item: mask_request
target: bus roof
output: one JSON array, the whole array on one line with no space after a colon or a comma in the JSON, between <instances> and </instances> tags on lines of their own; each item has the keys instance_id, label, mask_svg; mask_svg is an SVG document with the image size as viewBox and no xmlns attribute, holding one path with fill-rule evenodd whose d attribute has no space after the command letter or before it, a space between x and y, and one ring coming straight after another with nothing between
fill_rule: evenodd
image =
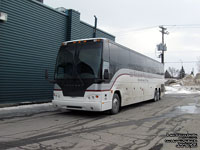
<instances>
[{"instance_id":1,"label":"bus roof","mask_svg":"<svg viewBox=\"0 0 200 150\"><path fill-rule=\"evenodd\" d=\"M61 44L67 45L67 43L75 42L82 41L95 40L100 40L98 39L103 40L110 40L106 38L87 38L85 39L79 39L70 41L66 41ZM111 39L111 41L112 41L112 40Z\"/></svg>"},{"instance_id":2,"label":"bus roof","mask_svg":"<svg viewBox=\"0 0 200 150\"><path fill-rule=\"evenodd\" d=\"M63 45L67 45L67 43L76 42L81 41L96 40L100 40L98 39L103 40L105 40L117 45L118 46L122 47L128 50L136 53L142 56L152 60L156 62L162 64L160 62L154 59L147 56L136 51L122 45L117 43L116 42L106 38L98 37L100 38L91 38L79 39L70 41L66 41L61 44Z\"/></svg>"}]
</instances>

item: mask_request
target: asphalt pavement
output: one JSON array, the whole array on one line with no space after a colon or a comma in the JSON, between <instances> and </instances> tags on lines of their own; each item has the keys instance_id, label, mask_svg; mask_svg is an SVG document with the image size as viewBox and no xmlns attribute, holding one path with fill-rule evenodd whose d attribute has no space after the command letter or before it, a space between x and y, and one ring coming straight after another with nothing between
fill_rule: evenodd
<instances>
[{"instance_id":1,"label":"asphalt pavement","mask_svg":"<svg viewBox=\"0 0 200 150\"><path fill-rule=\"evenodd\" d=\"M0 110L0 149L19 150L38 150L42 149L47 150L72 150L142 150L182 150L186 149L199 150L200 148L200 98L200 94L167 94L158 102L149 101L136 104L129 106L123 108L119 114L115 115L109 115L108 113L73 111L69 111L61 112L53 108L51 104L42 107L38 110L45 109L42 111L32 111L32 113L27 113L24 108L23 114L18 111L18 115L8 116ZM38 106L37 107L28 109L35 110Z\"/></svg>"}]
</instances>

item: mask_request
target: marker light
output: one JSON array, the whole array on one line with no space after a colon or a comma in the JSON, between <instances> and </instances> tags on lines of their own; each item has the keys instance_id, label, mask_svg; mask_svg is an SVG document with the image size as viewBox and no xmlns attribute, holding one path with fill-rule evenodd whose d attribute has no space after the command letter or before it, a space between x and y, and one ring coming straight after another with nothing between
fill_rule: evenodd
<instances>
[{"instance_id":1,"label":"marker light","mask_svg":"<svg viewBox=\"0 0 200 150\"><path fill-rule=\"evenodd\" d=\"M98 42L99 42L102 40L100 39L95 40Z\"/></svg>"},{"instance_id":2,"label":"marker light","mask_svg":"<svg viewBox=\"0 0 200 150\"><path fill-rule=\"evenodd\" d=\"M102 40L100 39L95 39L92 41L96 42L100 42Z\"/></svg>"}]
</instances>

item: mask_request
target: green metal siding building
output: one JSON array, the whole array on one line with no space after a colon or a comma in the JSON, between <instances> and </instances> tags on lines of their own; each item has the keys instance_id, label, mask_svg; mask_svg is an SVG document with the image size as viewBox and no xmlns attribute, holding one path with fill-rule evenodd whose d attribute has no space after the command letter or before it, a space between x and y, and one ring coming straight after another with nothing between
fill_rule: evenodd
<instances>
[{"instance_id":1,"label":"green metal siding building","mask_svg":"<svg viewBox=\"0 0 200 150\"><path fill-rule=\"evenodd\" d=\"M53 85L44 80L44 70L49 69L49 76L52 80L53 78L56 56L60 46L63 41L85 38L91 38L93 35L93 29L94 27L80 20L80 13L73 10L67 10L65 13L59 12L39 2L32 0L0 0L0 12L4 12L8 15L8 19L6 22L0 21L0 103L16 103L25 102L48 101L52 99ZM101 30L97 29L97 37L104 37L115 41L115 37Z\"/></svg>"}]
</instances>

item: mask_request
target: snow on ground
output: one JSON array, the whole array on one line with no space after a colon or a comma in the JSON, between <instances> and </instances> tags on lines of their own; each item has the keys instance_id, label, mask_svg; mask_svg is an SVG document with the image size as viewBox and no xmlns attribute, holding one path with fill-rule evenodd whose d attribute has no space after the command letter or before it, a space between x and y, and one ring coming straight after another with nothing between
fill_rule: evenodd
<instances>
[{"instance_id":1,"label":"snow on ground","mask_svg":"<svg viewBox=\"0 0 200 150\"><path fill-rule=\"evenodd\" d=\"M17 106L8 107L0 108L0 119L7 118L15 117L26 116L32 115L38 113L46 112L50 111L54 111L58 108L56 108L51 104L53 103L45 103L41 104L32 104Z\"/></svg>"},{"instance_id":2,"label":"snow on ground","mask_svg":"<svg viewBox=\"0 0 200 150\"><path fill-rule=\"evenodd\" d=\"M10 107L0 108L0 119L15 117L26 116L32 115L38 113L53 111L54 111L58 110L51 104L53 103L44 103L42 104L32 104L17 106ZM174 85L166 86L165 85L165 90L166 90L165 94L200 94L200 86L183 86L179 84L172 84Z\"/></svg>"},{"instance_id":3,"label":"snow on ground","mask_svg":"<svg viewBox=\"0 0 200 150\"><path fill-rule=\"evenodd\" d=\"M200 94L200 87L198 86L182 86L179 84L173 84L175 85L165 86L165 90L166 90L165 94Z\"/></svg>"}]
</instances>

